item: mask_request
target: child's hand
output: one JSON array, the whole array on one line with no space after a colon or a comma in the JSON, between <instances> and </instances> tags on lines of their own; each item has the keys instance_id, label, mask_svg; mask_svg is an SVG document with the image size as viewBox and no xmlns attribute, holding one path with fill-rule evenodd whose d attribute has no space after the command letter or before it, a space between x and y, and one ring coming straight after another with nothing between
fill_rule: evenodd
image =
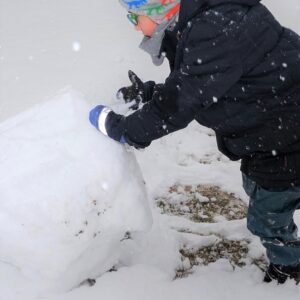
<instances>
[{"instance_id":1,"label":"child's hand","mask_svg":"<svg viewBox=\"0 0 300 300\"><path fill-rule=\"evenodd\" d=\"M137 107L140 102L146 102L145 99L145 95L144 84L141 80L133 71L129 70L128 72L128 76L132 84L131 86L123 87L117 91L117 98L119 99L123 98L126 104L130 102L135 101L137 105Z\"/></svg>"},{"instance_id":2,"label":"child's hand","mask_svg":"<svg viewBox=\"0 0 300 300\"><path fill-rule=\"evenodd\" d=\"M109 137L110 137L107 131L106 124L106 120L109 114L115 114L111 109L107 107L102 105L98 105L90 111L89 116L89 120L92 125L103 134ZM120 140L118 140L116 141L122 144L125 144L126 142L123 136L121 136Z\"/></svg>"},{"instance_id":3,"label":"child's hand","mask_svg":"<svg viewBox=\"0 0 300 300\"><path fill-rule=\"evenodd\" d=\"M105 126L105 121L107 116L110 111L111 113L111 109L102 105L98 105L90 111L89 118L90 122L96 129L100 131L104 134L107 135L106 129Z\"/></svg>"}]
</instances>

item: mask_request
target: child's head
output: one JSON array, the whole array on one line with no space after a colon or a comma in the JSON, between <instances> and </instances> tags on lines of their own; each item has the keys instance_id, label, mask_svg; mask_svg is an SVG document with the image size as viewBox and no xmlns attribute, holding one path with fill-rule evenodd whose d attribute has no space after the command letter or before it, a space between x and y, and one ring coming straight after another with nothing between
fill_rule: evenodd
<instances>
[{"instance_id":1,"label":"child's head","mask_svg":"<svg viewBox=\"0 0 300 300\"><path fill-rule=\"evenodd\" d=\"M138 18L138 23L135 29L142 31L145 36L151 36L155 30L157 25L169 20L179 11L180 5L180 0L119 0L122 6L124 6L129 13L137 14Z\"/></svg>"}]
</instances>

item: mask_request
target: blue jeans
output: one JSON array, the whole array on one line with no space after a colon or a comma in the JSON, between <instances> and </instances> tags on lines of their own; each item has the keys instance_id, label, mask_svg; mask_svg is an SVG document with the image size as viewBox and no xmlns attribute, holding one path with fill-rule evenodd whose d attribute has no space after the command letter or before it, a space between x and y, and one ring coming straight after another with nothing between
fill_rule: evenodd
<instances>
[{"instance_id":1,"label":"blue jeans","mask_svg":"<svg viewBox=\"0 0 300 300\"><path fill-rule=\"evenodd\" d=\"M244 174L243 175L243 186L247 194L250 198L247 222L248 229L255 235L260 237L261 241L267 252L267 255L270 261L275 264L290 265L296 264L300 262L300 238L297 237L297 227L293 219L294 214L297 209L300 209L300 187L280 188L271 188L266 189L259 186Z\"/></svg>"}]
</instances>

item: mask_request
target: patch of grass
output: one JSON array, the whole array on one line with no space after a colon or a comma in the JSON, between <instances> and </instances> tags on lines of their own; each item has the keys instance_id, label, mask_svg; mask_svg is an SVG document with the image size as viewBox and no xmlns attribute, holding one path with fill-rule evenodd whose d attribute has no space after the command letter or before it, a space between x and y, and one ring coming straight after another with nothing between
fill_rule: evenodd
<instances>
[{"instance_id":1,"label":"patch of grass","mask_svg":"<svg viewBox=\"0 0 300 300\"><path fill-rule=\"evenodd\" d=\"M185 268L181 267L176 270L176 278L180 278L189 276L192 272L192 267L200 265L207 265L215 262L220 259L227 259L233 267L241 267L245 266L245 262L247 255L249 251L248 246L248 242L243 240L241 241L234 241L223 239L215 244L197 249L189 249L185 247L180 250L183 262L188 258L189 263L189 267Z\"/></svg>"},{"instance_id":2,"label":"patch of grass","mask_svg":"<svg viewBox=\"0 0 300 300\"><path fill-rule=\"evenodd\" d=\"M165 214L185 217L194 222L201 223L215 223L225 219L229 221L242 219L246 217L247 213L247 205L239 198L233 194L222 190L220 187L211 185L182 185L178 184L170 187L164 195L156 199L156 205L160 208L162 213ZM215 243L205 247L195 248L182 247L179 251L181 255L181 264L176 270L176 274L175 279L189 276L193 271L194 266L208 265L222 259L227 259L233 268L245 266L249 262L256 265L263 270L266 268L267 264L263 258L257 260L249 258L249 242L247 240L235 241L230 240L218 235L219 239ZM186 233L190 233L187 229Z\"/></svg>"},{"instance_id":3,"label":"patch of grass","mask_svg":"<svg viewBox=\"0 0 300 300\"><path fill-rule=\"evenodd\" d=\"M174 279L178 279L185 278L193 274L192 270L185 270L184 268L180 268L176 270L176 274Z\"/></svg>"},{"instance_id":4,"label":"patch of grass","mask_svg":"<svg viewBox=\"0 0 300 300\"><path fill-rule=\"evenodd\" d=\"M218 218L222 217L228 220L236 220L245 218L247 213L247 206L241 199L237 198L234 194L223 191L217 186L199 185L175 185L170 187L166 195L162 197L157 198L156 202L162 213L179 216L185 216L195 222L212 223L217 222Z\"/></svg>"},{"instance_id":5,"label":"patch of grass","mask_svg":"<svg viewBox=\"0 0 300 300\"><path fill-rule=\"evenodd\" d=\"M226 158L221 154L219 153L217 154L205 154L203 158L202 158L197 161L201 164L210 164L217 161L219 162L225 159L228 159Z\"/></svg>"},{"instance_id":6,"label":"patch of grass","mask_svg":"<svg viewBox=\"0 0 300 300\"><path fill-rule=\"evenodd\" d=\"M201 248L196 250L186 249L181 249L180 252L182 256L187 257L190 261L191 265L197 265L201 262L202 265L207 265L213 263L222 258L227 259L233 266L237 266L241 267L245 265L243 261L246 257L248 253L248 243L245 241L232 241L224 239L223 240L213 245Z\"/></svg>"}]
</instances>

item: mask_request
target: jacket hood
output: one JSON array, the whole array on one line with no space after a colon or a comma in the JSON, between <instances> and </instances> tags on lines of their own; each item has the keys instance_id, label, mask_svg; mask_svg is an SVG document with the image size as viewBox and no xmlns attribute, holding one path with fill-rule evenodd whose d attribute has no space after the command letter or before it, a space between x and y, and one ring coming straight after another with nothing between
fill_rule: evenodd
<instances>
[{"instance_id":1,"label":"jacket hood","mask_svg":"<svg viewBox=\"0 0 300 300\"><path fill-rule=\"evenodd\" d=\"M181 6L180 10L179 23L183 24L187 22L188 20L199 12L199 10L205 7L209 8L212 7L223 4L236 4L248 6L253 6L258 4L262 0L181 0Z\"/></svg>"}]
</instances>

